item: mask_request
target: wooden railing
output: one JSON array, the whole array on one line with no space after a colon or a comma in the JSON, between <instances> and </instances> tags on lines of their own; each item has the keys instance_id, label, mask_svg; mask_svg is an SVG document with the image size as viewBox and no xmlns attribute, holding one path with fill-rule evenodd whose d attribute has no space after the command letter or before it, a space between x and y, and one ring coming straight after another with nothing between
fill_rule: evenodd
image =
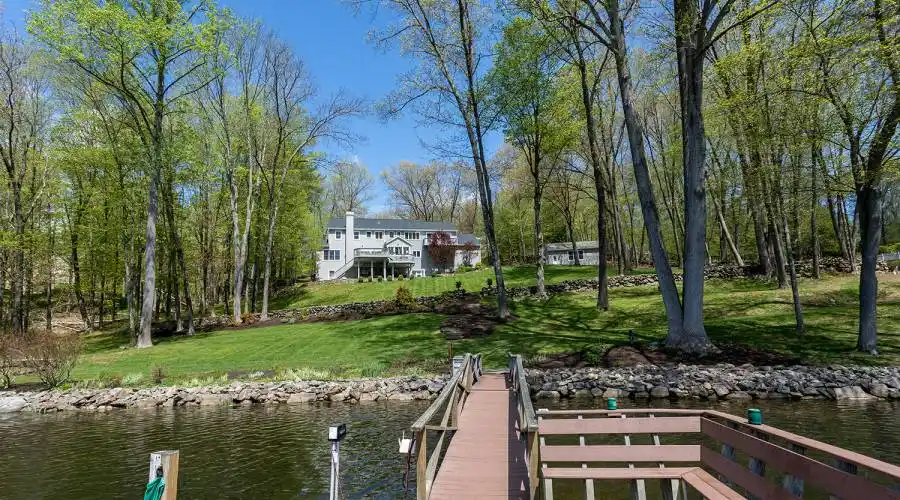
<instances>
[{"instance_id":1,"label":"wooden railing","mask_svg":"<svg viewBox=\"0 0 900 500\"><path fill-rule=\"evenodd\" d=\"M539 483L538 476L539 463L538 440L538 421L532 404L529 387L526 379L521 355L509 354L509 371L510 383L517 396L517 405L518 411L517 422L520 438L525 440L525 463L528 469L530 498L535 498L537 488Z\"/></svg>"},{"instance_id":2,"label":"wooden railing","mask_svg":"<svg viewBox=\"0 0 900 500\"><path fill-rule=\"evenodd\" d=\"M463 358L460 368L456 370L437 398L421 416L411 426L416 446L416 477L417 499L424 500L428 498L432 484L437 473L445 445L449 444L449 433L456 430L460 415L473 385L481 375L481 355L466 354ZM429 457L428 453L428 432L437 432L437 441ZM431 423L440 414L440 424Z\"/></svg>"},{"instance_id":3,"label":"wooden railing","mask_svg":"<svg viewBox=\"0 0 900 500\"><path fill-rule=\"evenodd\" d=\"M587 499L594 499L594 480L630 480L631 498L646 499L646 480L661 480L662 499L681 498L679 491L690 487L709 499L757 498L762 499L793 499L812 494L834 499L900 499L900 467L857 453L769 426L749 423L747 419L716 411L673 409L630 409L624 410L538 411L541 458L544 498L553 499L553 480L583 480ZM693 444L661 445L659 435L696 435ZM608 440L610 435L624 435L624 445L586 445L585 436L591 436L594 443L602 435ZM628 463L628 468L586 466L593 463ZM636 435L651 436L648 444L634 444L631 438ZM634 463L656 463L658 467L638 468ZM564 444L546 444L547 439L560 439ZM720 452L708 446L711 441L721 445ZM747 459L746 468L738 461L739 457ZM577 436L578 444L572 444Z\"/></svg>"}]
</instances>

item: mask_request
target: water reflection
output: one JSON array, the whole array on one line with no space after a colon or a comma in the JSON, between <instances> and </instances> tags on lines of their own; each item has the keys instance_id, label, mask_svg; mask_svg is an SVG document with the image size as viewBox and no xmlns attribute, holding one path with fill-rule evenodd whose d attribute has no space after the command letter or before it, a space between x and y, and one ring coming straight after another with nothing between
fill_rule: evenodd
<instances>
[{"instance_id":1,"label":"water reflection","mask_svg":"<svg viewBox=\"0 0 900 500\"><path fill-rule=\"evenodd\" d=\"M351 430L342 448L345 498L403 498L403 462L397 451L397 439L427 406L427 402L381 402L357 405L331 404L112 411L108 413L19 414L0 416L0 466L4 479L0 499L68 498L73 499L138 498L146 481L149 452L164 449L181 450L180 499L222 499L255 498L278 499L321 498L327 494L329 445L325 437L327 425L345 421ZM777 402L755 401L750 404L763 410L766 423L895 463L900 463L900 404L883 402L839 405L825 401ZM654 401L653 407L708 407L743 415L748 403L690 401L673 403ZM599 408L600 400L557 402L538 401L536 408ZM622 401L620 407L636 406L634 401Z\"/></svg>"}]
</instances>

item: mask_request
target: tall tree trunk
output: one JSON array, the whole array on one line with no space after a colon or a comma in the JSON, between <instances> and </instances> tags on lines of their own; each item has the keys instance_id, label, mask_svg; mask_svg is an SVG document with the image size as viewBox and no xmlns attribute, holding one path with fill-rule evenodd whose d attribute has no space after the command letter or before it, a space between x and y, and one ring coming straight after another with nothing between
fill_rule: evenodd
<instances>
[{"instance_id":1,"label":"tall tree trunk","mask_svg":"<svg viewBox=\"0 0 900 500\"><path fill-rule=\"evenodd\" d=\"M82 289L82 285L80 263L78 248L79 240L79 222L81 218L79 214L81 209L76 207L73 221L70 225L70 257L73 276L73 287L80 315L85 328L90 332L93 328L93 324L87 308Z\"/></svg>"},{"instance_id":2,"label":"tall tree trunk","mask_svg":"<svg viewBox=\"0 0 900 500\"><path fill-rule=\"evenodd\" d=\"M53 218L51 204L47 203L47 214L49 238L47 266L46 301L47 301L45 317L45 327L48 332L52 331L52 304L53 306L52 296L54 273L55 232L55 228ZM3 292L2 283L0 283L0 296Z\"/></svg>"},{"instance_id":3,"label":"tall tree trunk","mask_svg":"<svg viewBox=\"0 0 900 500\"><path fill-rule=\"evenodd\" d=\"M818 145L812 143L811 148L811 204L810 226L812 253L813 278L818 279L821 277L820 265L821 249L818 232L817 217L817 213L819 206L819 202L817 166L817 160L816 156L819 150Z\"/></svg>"},{"instance_id":4,"label":"tall tree trunk","mask_svg":"<svg viewBox=\"0 0 900 500\"><path fill-rule=\"evenodd\" d=\"M715 208L717 213L717 217L720 225L721 233L736 262L740 266L745 266L744 262L736 245L729 231L726 221L724 217L722 208L717 199L714 199Z\"/></svg>"},{"instance_id":5,"label":"tall tree trunk","mask_svg":"<svg viewBox=\"0 0 900 500\"><path fill-rule=\"evenodd\" d=\"M545 299L547 296L545 288L544 267L545 262L544 239L541 216L542 202L542 192L540 175L538 170L539 162L539 155L534 155L533 161L537 164L532 167L532 179L534 183L533 194L533 204L535 235L536 278L537 299Z\"/></svg>"},{"instance_id":6,"label":"tall tree trunk","mask_svg":"<svg viewBox=\"0 0 900 500\"><path fill-rule=\"evenodd\" d=\"M612 50L615 61L622 105L637 188L651 253L657 273L660 288L667 315L668 337L676 345L680 344L683 331L683 316L678 292L663 241L658 213L645 157L643 140L644 134L643 127L633 107L633 91L628 63L623 21L619 19L618 4L609 3L607 8L614 47Z\"/></svg>"},{"instance_id":7,"label":"tall tree trunk","mask_svg":"<svg viewBox=\"0 0 900 500\"><path fill-rule=\"evenodd\" d=\"M268 319L268 308L270 288L270 279L272 272L272 254L274 239L274 235L279 205L276 204L270 211L269 224L265 252L265 256L263 286L263 290L261 320L264 321Z\"/></svg>"},{"instance_id":8,"label":"tall tree trunk","mask_svg":"<svg viewBox=\"0 0 900 500\"><path fill-rule=\"evenodd\" d=\"M154 118L151 149L151 160L150 164L151 172L148 193L148 209L144 258L144 284L140 326L140 333L138 337L136 347L143 348L152 347L152 320L156 302L156 255L155 248L156 244L158 209L158 192L161 179L163 160L163 131L164 103L166 84L165 76L166 70L165 65L160 65L157 72L156 91L156 99L154 105Z\"/></svg>"},{"instance_id":9,"label":"tall tree trunk","mask_svg":"<svg viewBox=\"0 0 900 500\"><path fill-rule=\"evenodd\" d=\"M881 216L883 191L882 181L884 157L894 137L900 118L900 69L896 64L896 46L891 44L886 33L882 0L874 0L873 8L880 49L878 55L888 69L892 80L891 91L893 99L891 108L880 124L868 151L863 182L856 186L859 219L861 219L861 231L862 265L859 291L860 313L859 335L857 347L860 351L877 354L877 337L876 316L878 283L876 274L877 256L883 222Z\"/></svg>"},{"instance_id":10,"label":"tall tree trunk","mask_svg":"<svg viewBox=\"0 0 900 500\"><path fill-rule=\"evenodd\" d=\"M491 253L497 289L498 315L504 321L508 316L508 306L500 253L496 241L489 173L486 162L483 140L483 132L475 82L476 76L476 64L474 50L474 40L475 32L466 1L457 0L459 27L462 38L465 57L465 71L467 83L465 105L462 96L457 96L460 111L466 123L467 134L474 160L485 228L485 233Z\"/></svg>"},{"instance_id":11,"label":"tall tree trunk","mask_svg":"<svg viewBox=\"0 0 900 500\"><path fill-rule=\"evenodd\" d=\"M597 139L591 86L588 80L588 67L581 41L577 34L572 38L576 48L581 90L582 104L585 115L585 122L592 170L597 201L597 225L598 259L597 267L598 277L598 288L596 306L598 311L608 310L608 296L606 250L605 191ZM577 250L575 246L573 237L573 249L577 260Z\"/></svg>"},{"instance_id":12,"label":"tall tree trunk","mask_svg":"<svg viewBox=\"0 0 900 500\"><path fill-rule=\"evenodd\" d=\"M675 0L676 47L677 51L679 90L681 109L682 149L684 176L685 241L683 284L683 327L680 337L667 339L667 344L686 351L706 352L710 344L705 330L703 314L704 276L706 261L706 234L707 208L705 182L705 147L706 141L702 110L703 74L703 48L705 29L698 29L697 25L701 22L697 2L690 0Z\"/></svg>"}]
</instances>

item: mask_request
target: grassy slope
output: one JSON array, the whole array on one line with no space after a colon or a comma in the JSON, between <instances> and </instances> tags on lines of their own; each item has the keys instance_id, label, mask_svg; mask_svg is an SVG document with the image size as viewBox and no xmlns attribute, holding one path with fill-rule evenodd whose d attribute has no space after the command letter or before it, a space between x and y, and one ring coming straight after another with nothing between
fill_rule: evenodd
<instances>
[{"instance_id":1,"label":"grassy slope","mask_svg":"<svg viewBox=\"0 0 900 500\"><path fill-rule=\"evenodd\" d=\"M460 281L466 290L477 291L486 286L486 280L495 278L492 268L487 268L470 272L444 276L417 278L412 280L372 282L359 283L354 281L326 282L312 283L301 285L280 294L274 301L274 308L279 309L338 304L393 298L398 287L403 286L409 289L414 296L429 296L455 289L455 282ZM548 284L565 280L596 278L597 269L593 266L545 266L545 279ZM504 276L507 287L520 287L534 284L535 271L533 266L504 267Z\"/></svg>"},{"instance_id":2,"label":"grassy slope","mask_svg":"<svg viewBox=\"0 0 900 500\"><path fill-rule=\"evenodd\" d=\"M226 331L164 341L149 350L123 349L126 338L99 333L89 339L87 351L74 375L79 379L140 374L147 376L153 367L162 367L168 375L181 377L230 371L296 368L329 369L336 376L381 375L396 360L446 360L447 344L438 331L441 315L415 314L358 321L301 324ZM796 354L812 362L900 364L900 278L881 276L879 318L881 356L875 358L853 353L857 324L857 278L844 276L801 282L808 332L801 340L795 336L789 290L776 290L772 284L749 280L707 282L705 323L712 340L741 343ZM626 341L630 328L643 340L661 340L665 333L665 318L659 294L654 286L610 290L611 311L600 314L593 309L594 299L591 294L569 294L557 296L546 302L525 301L513 303L513 311L520 319L505 325L490 337L454 342L454 352L484 352L489 366L504 365L507 351L530 355L576 350L588 345L611 344Z\"/></svg>"}]
</instances>

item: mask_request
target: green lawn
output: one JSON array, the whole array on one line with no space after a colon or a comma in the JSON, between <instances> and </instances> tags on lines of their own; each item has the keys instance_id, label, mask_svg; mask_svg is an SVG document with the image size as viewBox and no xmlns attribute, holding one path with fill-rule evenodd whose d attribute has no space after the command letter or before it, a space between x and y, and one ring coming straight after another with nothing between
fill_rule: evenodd
<instances>
[{"instance_id":1,"label":"green lawn","mask_svg":"<svg viewBox=\"0 0 900 500\"><path fill-rule=\"evenodd\" d=\"M443 292L455 289L456 282L460 281L466 290L477 291L486 286L487 279L495 279L492 267L480 270L444 276L417 278L412 280L372 282L340 281L311 283L299 285L279 293L273 303L275 309L306 307L316 305L327 305L376 300L393 299L397 288L401 286L407 287L414 296L438 295ZM567 280L596 278L597 270L595 266L545 266L545 279L548 284ZM504 267L504 277L507 287L517 287L533 285L535 280L535 266ZM646 268L634 273L649 272Z\"/></svg>"},{"instance_id":2,"label":"green lawn","mask_svg":"<svg viewBox=\"0 0 900 500\"><path fill-rule=\"evenodd\" d=\"M119 334L97 333L88 338L86 352L75 372L75 379L147 378L156 366L172 379L215 376L231 371L274 370L281 376L319 377L328 376L377 376L414 371L430 371L444 367L449 346L437 330L442 316L434 314L412 314L357 321L310 323L223 331L162 341L150 349L124 348L128 340ZM857 277L843 276L801 282L808 332L801 340L795 336L789 290L776 290L773 284L749 280L707 282L706 325L712 341L740 343L796 355L815 363L900 364L900 279L889 275L880 278L879 345L881 355L875 358L853 352L857 325ZM604 313L595 312L593 294L560 294L545 302L527 300L513 303L512 309L519 319L502 326L490 337L454 342L453 352L484 352L488 366L504 366L507 351L530 356L576 350L588 346L609 345L627 341L629 329L634 329L641 341L663 340L665 333L665 317L655 285L610 290L611 311ZM424 279L425 283L448 278Z\"/></svg>"}]
</instances>

